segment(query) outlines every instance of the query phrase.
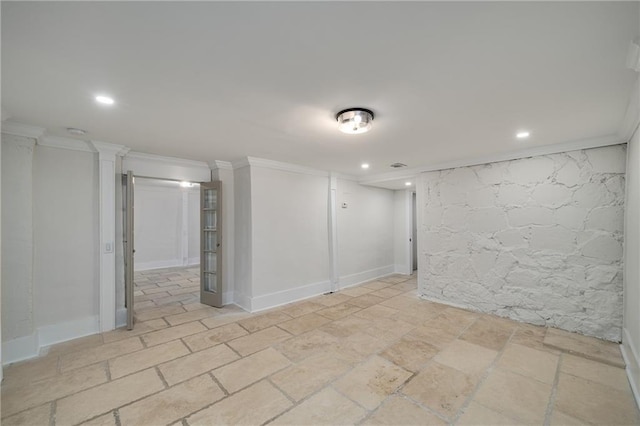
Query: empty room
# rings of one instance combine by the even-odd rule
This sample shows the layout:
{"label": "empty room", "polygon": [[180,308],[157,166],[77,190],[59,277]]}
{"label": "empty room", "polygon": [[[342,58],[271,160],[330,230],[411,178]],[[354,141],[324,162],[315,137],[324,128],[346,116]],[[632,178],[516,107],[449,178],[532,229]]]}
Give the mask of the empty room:
{"label": "empty room", "polygon": [[2,1],[1,8],[0,293],[0,418],[3,425],[389,425],[639,425],[640,415],[640,1],[504,2],[300,1],[38,2]]}

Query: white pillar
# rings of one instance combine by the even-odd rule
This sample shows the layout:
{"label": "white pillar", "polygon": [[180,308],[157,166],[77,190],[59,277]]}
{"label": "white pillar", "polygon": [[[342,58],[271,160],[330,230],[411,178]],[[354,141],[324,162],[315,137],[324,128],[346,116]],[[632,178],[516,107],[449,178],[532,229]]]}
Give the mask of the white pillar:
{"label": "white pillar", "polygon": [[338,255],[337,226],[337,177],[332,173],[330,173],[329,180],[328,218],[329,242],[329,259],[330,273],[331,291],[339,291]]}
{"label": "white pillar", "polygon": [[115,198],[116,190],[116,156],[125,154],[128,150],[125,146],[95,141],[91,142],[99,155],[99,226],[100,232],[99,245],[99,262],[100,268],[99,279],[100,299],[99,303],[100,313],[100,331],[103,332],[115,329],[116,321],[116,311],[115,240],[116,202]]}

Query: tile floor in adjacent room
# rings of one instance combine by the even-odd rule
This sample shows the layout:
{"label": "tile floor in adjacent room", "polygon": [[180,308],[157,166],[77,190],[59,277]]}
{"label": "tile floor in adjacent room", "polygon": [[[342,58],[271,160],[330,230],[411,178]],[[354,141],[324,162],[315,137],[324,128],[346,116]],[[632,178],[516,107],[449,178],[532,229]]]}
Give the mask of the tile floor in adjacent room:
{"label": "tile floor in adjacent room", "polygon": [[545,345],[546,329],[425,301],[417,297],[415,278],[396,275],[256,314],[249,314],[234,306],[217,310],[197,303],[198,271],[173,269],[136,274],[137,323],[134,331],[118,330],[56,345],[40,358],[6,367],[2,391],[2,425],[122,425],[279,424],[302,425],[333,424],[377,424],[400,425],[423,424],[552,424],[639,424],[640,418],[623,369],[617,345],[554,330]]}

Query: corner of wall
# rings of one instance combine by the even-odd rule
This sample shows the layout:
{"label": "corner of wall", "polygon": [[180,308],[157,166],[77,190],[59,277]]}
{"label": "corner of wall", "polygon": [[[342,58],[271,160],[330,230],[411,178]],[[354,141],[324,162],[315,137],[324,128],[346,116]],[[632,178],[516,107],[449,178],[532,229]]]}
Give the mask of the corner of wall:
{"label": "corner of wall", "polygon": [[623,328],[623,341],[620,347],[626,366],[625,370],[634,396],[637,404],[640,406],[640,355],[636,352],[635,347],[638,347],[638,342],[633,342],[633,341],[629,332],[626,328]]}

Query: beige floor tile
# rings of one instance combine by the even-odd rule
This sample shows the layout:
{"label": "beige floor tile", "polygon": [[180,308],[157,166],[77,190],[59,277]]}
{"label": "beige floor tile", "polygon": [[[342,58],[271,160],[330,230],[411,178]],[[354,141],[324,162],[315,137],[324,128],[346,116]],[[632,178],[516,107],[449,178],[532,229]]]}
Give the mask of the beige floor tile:
{"label": "beige floor tile", "polygon": [[103,415],[99,416],[87,421],[80,424],[82,426],[116,426],[117,424],[115,415],[113,410]]}
{"label": "beige floor tile", "polygon": [[294,303],[286,306],[281,312],[282,312],[294,318],[312,313],[325,308],[325,306],[319,303],[311,301],[306,301],[304,302]]}
{"label": "beige floor tile", "polygon": [[341,303],[315,312],[325,317],[332,320],[337,320],[345,317],[355,313],[361,310],[361,308],[351,304],[347,303]]}
{"label": "beige floor tile", "polygon": [[520,323],[509,342],[529,347],[540,350],[543,350],[551,352],[558,352],[543,345],[543,341],[546,333],[546,328],[542,326],[537,326],[528,324]]}
{"label": "beige floor tile", "polygon": [[375,280],[362,284],[362,287],[364,287],[368,288],[372,290],[378,290],[383,289],[389,287],[393,285],[393,283],[386,282],[382,281]]}
{"label": "beige floor tile", "polygon": [[321,315],[315,313],[311,313],[306,315],[298,317],[289,321],[283,322],[277,326],[294,335],[298,335],[315,329],[331,321],[332,320]]}
{"label": "beige floor tile", "polygon": [[520,345],[516,344],[508,344],[497,364],[498,368],[511,371],[540,381],[552,385],[555,379],[559,356],[554,354]]}
{"label": "beige floor tile", "polygon": [[103,333],[104,342],[108,343],[136,336],[163,329],[169,327],[169,326],[162,318],[141,322],[135,322],[133,330],[127,330],[126,327],[120,328],[110,332]]}
{"label": "beige floor tile", "polygon": [[411,337],[422,340],[429,344],[441,349],[443,349],[457,338],[457,334],[451,332],[446,329],[439,328],[437,325],[429,324],[422,327],[417,327],[407,333],[406,337]]}
{"label": "beige floor tile", "polygon": [[387,347],[390,343],[367,334],[360,332],[352,335],[347,338],[341,339],[332,344],[327,346],[325,350],[331,350],[336,352],[343,359],[353,364],[357,363],[373,355],[378,353]]}
{"label": "beige floor tile", "polygon": [[548,327],[544,340],[544,345],[566,352],[578,355],[582,357],[609,364],[613,366],[624,368],[625,364],[620,351],[619,345],[615,343],[602,340]]}
{"label": "beige floor tile", "polygon": [[215,308],[208,307],[208,308],[199,309],[186,312],[174,315],[163,317],[169,324],[173,326],[190,322],[195,321],[209,317],[215,316],[216,314]]}
{"label": "beige floor tile", "polygon": [[399,312],[398,310],[381,305],[377,304],[358,311],[353,315],[358,317],[370,320],[375,320],[381,318],[394,318]]}
{"label": "beige floor tile", "polygon": [[353,286],[355,287],[350,287],[345,289],[341,289],[338,294],[340,294],[352,297],[353,298],[358,297],[372,292],[375,290],[361,286]]}
{"label": "beige floor tile", "polygon": [[543,424],[546,411],[551,393],[551,386],[536,380],[510,372],[497,369],[491,372],[476,394],[474,400],[484,406],[505,415],[527,423]]}
{"label": "beige floor tile", "polygon": [[405,322],[389,318],[382,317],[369,322],[370,326],[362,330],[366,333],[380,339],[388,341],[390,343],[405,335],[415,328],[415,326]]}
{"label": "beige floor tile", "polygon": [[510,426],[519,425],[523,425],[522,421],[508,417],[498,412],[472,401],[456,423],[456,425],[477,426],[487,425],[485,426],[498,425]]}
{"label": "beige floor tile", "polygon": [[189,348],[194,352],[226,342],[249,334],[247,331],[237,324],[232,323],[186,337],[182,339]]}
{"label": "beige floor tile", "polygon": [[165,363],[158,366],[159,369],[166,382],[170,386],[214,369],[239,359],[238,355],[225,345],[222,344],[217,346],[200,351]]}
{"label": "beige floor tile", "polygon": [[47,355],[30,360],[16,363],[5,366],[3,370],[4,377],[3,380],[3,386],[16,382],[22,384],[29,382],[40,380],[57,375],[58,355]]}
{"label": "beige floor tile", "polygon": [[591,381],[583,378],[561,373],[557,390],[555,409],[580,420],[596,424],[622,425],[640,424],[640,419],[637,407],[630,391],[623,391]]}
{"label": "beige floor tile", "polygon": [[357,306],[361,308],[366,308],[381,303],[387,299],[369,294],[365,294],[365,295],[354,297],[348,302],[351,304]]}
{"label": "beige floor tile", "polygon": [[292,360],[298,362],[306,357],[323,350],[335,343],[337,343],[338,339],[331,335],[319,330],[315,330],[310,332],[294,337],[278,345],[277,349],[287,357]]}
{"label": "beige floor tile", "polygon": [[38,406],[50,401],[72,394],[107,381],[106,366],[102,363],[73,370],[66,373],[41,380],[27,383],[16,383],[3,385],[2,390],[2,416],[8,416],[17,413],[26,409]]}
{"label": "beige floor tile", "polygon": [[148,295],[150,295],[166,291],[181,288],[179,287],[181,286],[172,284],[167,286],[154,288],[148,288],[143,290],[143,294]]}
{"label": "beige floor tile", "polygon": [[483,347],[475,344],[460,340],[455,340],[443,350],[434,357],[434,361],[439,363],[456,369],[470,375],[478,377],[482,376],[487,369],[493,362],[497,356],[498,352]]}
{"label": "beige floor tile", "polygon": [[449,418],[453,418],[457,412],[472,393],[477,383],[477,379],[469,375],[447,366],[432,362],[406,384],[401,391],[410,398],[428,407],[443,416]]}
{"label": "beige floor tile", "polygon": [[228,342],[228,345],[243,356],[245,356],[259,351],[273,345],[291,338],[293,336],[285,331],[277,327],[270,327]]}
{"label": "beige floor tile", "polygon": [[446,425],[446,422],[408,399],[401,396],[392,396],[365,421],[362,425]]}
{"label": "beige floor tile", "polygon": [[403,293],[403,291],[401,290],[393,289],[388,287],[369,293],[372,295],[385,298],[391,298],[399,295]]}
{"label": "beige floor tile", "polygon": [[347,337],[367,330],[370,326],[370,321],[352,315],[347,317],[340,319],[321,327],[320,330],[333,336],[339,338]]}
{"label": "beige floor tile", "polygon": [[165,316],[177,314],[181,313],[186,311],[180,306],[167,306],[154,309],[148,310],[141,313],[136,313],[135,317],[137,321],[148,321],[154,319],[160,318]]}
{"label": "beige floor tile", "polygon": [[399,310],[404,310],[417,308],[421,305],[420,300],[416,299],[406,298],[408,297],[402,297],[402,292],[396,296],[389,298],[379,304],[385,306]]}
{"label": "beige floor tile", "polygon": [[406,275],[395,274],[384,277],[376,279],[379,281],[386,282],[393,284],[403,283],[411,278],[411,276],[407,275]]}
{"label": "beige floor tile", "polygon": [[410,336],[405,336],[389,347],[380,354],[384,358],[407,370],[415,372],[419,370],[432,358],[441,350],[418,338]]}
{"label": "beige floor tile", "polygon": [[196,320],[195,322],[188,323],[149,333],[140,336],[147,346],[154,346],[184,337],[205,331],[208,329]]}
{"label": "beige floor tile", "polygon": [[563,358],[561,369],[562,372],[576,376],[620,390],[625,392],[629,392],[629,383],[626,373],[624,369],[612,366],[572,355],[566,354]]}
{"label": "beige floor tile", "polygon": [[275,374],[271,378],[272,382],[293,399],[299,401],[305,398],[328,383],[344,373],[351,368],[351,364],[343,359],[338,354],[331,352],[328,352],[312,356]]}
{"label": "beige floor tile", "polygon": [[48,352],[49,355],[61,355],[66,353],[75,352],[85,349],[97,347],[104,343],[103,336],[100,334],[96,334],[53,345],[49,347]]}
{"label": "beige floor tile", "polygon": [[155,425],[168,424],[205,407],[223,398],[225,394],[209,375],[202,375],[141,400],[131,405],[124,407],[119,410],[120,421],[122,425]]}
{"label": "beige floor tile", "polygon": [[266,381],[262,381],[205,409],[190,416],[186,420],[189,426],[204,425],[259,425],[275,417],[293,405],[279,390]]}
{"label": "beige floor tile", "polygon": [[160,345],[155,346],[139,351],[125,355],[109,360],[109,366],[112,379],[119,378],[173,359],[181,357],[190,353],[188,349],[180,340],[176,340]]}
{"label": "beige floor tile", "polygon": [[389,395],[402,386],[405,381],[411,377],[411,373],[403,369],[381,357],[375,356],[369,360],[359,365],[339,380],[334,383],[334,387],[347,396],[369,410],[374,410]]}
{"label": "beige floor tile", "polygon": [[493,350],[500,351],[509,339],[511,335],[515,330],[517,324],[508,322],[504,320],[485,316],[480,318],[467,329],[460,337],[461,339]]}
{"label": "beige floor tile", "polygon": [[588,425],[589,423],[580,420],[563,413],[556,409],[552,413],[550,420],[550,426],[573,426]]}
{"label": "beige floor tile", "polygon": [[216,377],[228,392],[233,393],[259,380],[287,367],[291,364],[285,357],[273,348],[269,348],[262,351],[241,359],[225,366],[219,368],[213,371],[214,376]]}
{"label": "beige floor tile", "polygon": [[[32,425],[36,426],[43,425],[49,425],[49,421],[51,413],[51,403],[47,403],[12,416],[8,417],[3,417],[1,423],[4,426],[19,426]],[[4,410],[1,415],[6,416]]]}
{"label": "beige floor tile", "polygon": [[252,333],[256,331],[264,329],[275,325],[292,319],[292,317],[282,312],[272,312],[256,316],[255,316],[242,320],[238,322],[243,328]]}
{"label": "beige floor tile", "polygon": [[245,312],[234,312],[207,318],[200,321],[208,328],[211,329],[216,328],[221,326],[239,321],[247,318],[251,318],[252,314]]}
{"label": "beige floor tile", "polygon": [[326,388],[278,418],[270,424],[275,425],[333,425],[342,424],[344,425],[355,424],[367,415],[365,410],[353,402],[341,395],[331,388]]}
{"label": "beige floor tile", "polygon": [[342,292],[337,292],[339,293],[334,293],[326,295],[321,296],[314,300],[314,302],[319,303],[323,305],[328,307],[348,302],[352,297],[347,295]]}
{"label": "beige floor tile", "polygon": [[182,308],[183,307],[186,311],[192,311],[202,309],[209,308],[209,306],[201,303],[199,302],[195,302],[193,303],[183,304]]}
{"label": "beige floor tile", "polygon": [[162,390],[165,387],[153,368],[109,382],[62,399],[57,402],[56,418],[57,424],[76,424],[107,412],[135,400]]}
{"label": "beige floor tile", "polygon": [[102,345],[98,347],[90,348],[66,354],[61,356],[59,365],[62,372],[68,371],[77,368],[96,363],[121,355],[136,351],[145,348],[138,337],[132,337],[127,339],[122,340]]}

